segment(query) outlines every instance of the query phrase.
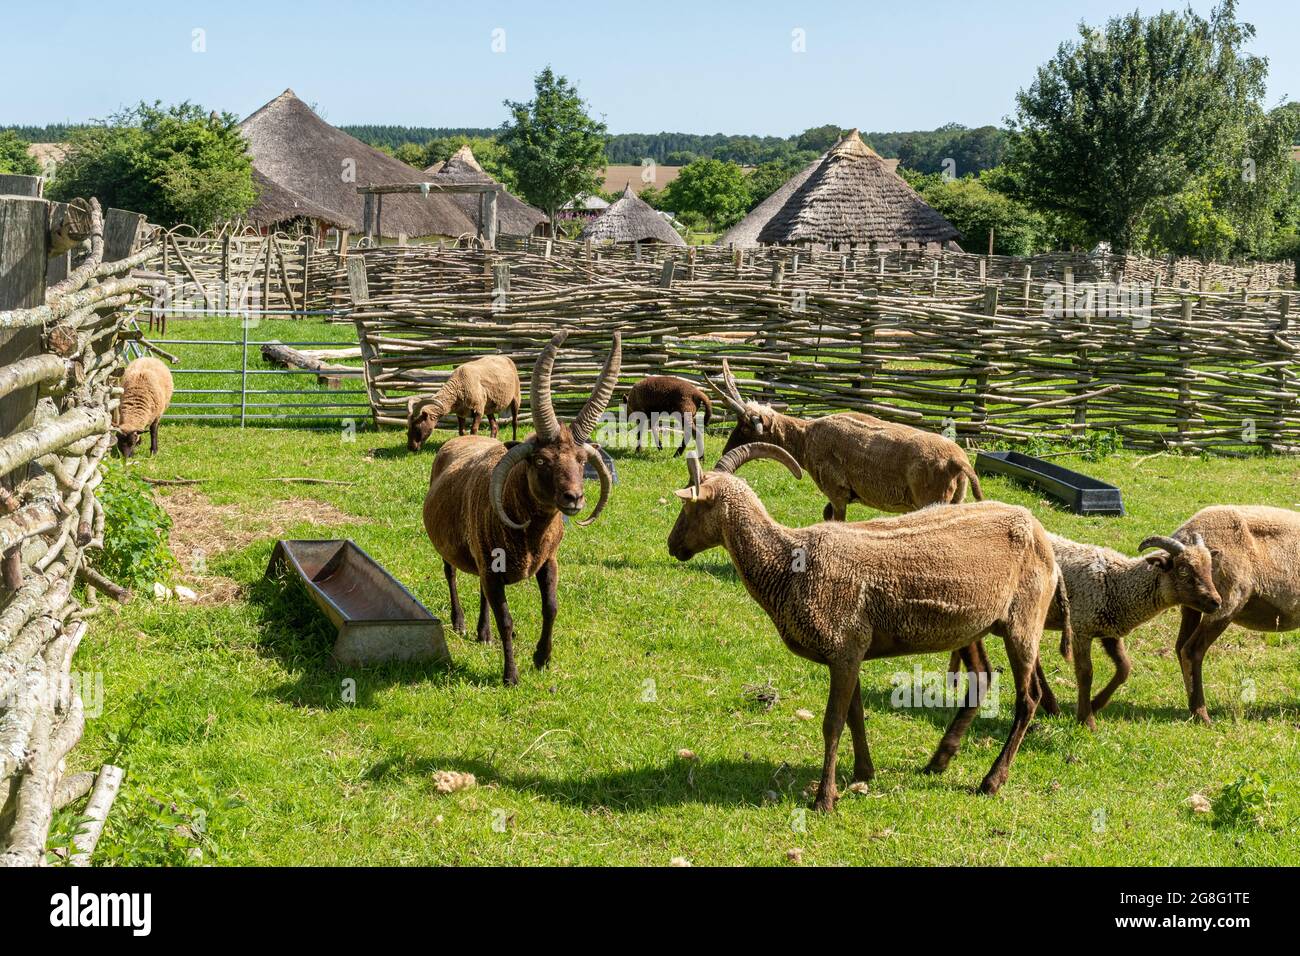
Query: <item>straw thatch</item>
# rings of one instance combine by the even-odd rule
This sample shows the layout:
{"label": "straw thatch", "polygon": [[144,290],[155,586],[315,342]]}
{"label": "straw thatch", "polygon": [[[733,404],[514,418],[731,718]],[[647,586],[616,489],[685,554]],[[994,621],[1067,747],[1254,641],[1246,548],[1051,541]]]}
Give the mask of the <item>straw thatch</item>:
{"label": "straw thatch", "polygon": [[[273,183],[291,190],[322,208],[334,211],[335,217],[350,229],[362,229],[363,199],[356,186],[413,182],[418,175],[407,165],[327,124],[289,89],[244,120],[240,128],[248,141],[255,168]],[[386,236],[456,236],[477,231],[475,224],[448,197],[439,195],[397,194],[385,196],[379,234]]]}
{"label": "straw thatch", "polygon": [[864,142],[855,128],[845,135],[830,151],[791,180],[720,239],[719,243],[736,245],[808,243],[826,245],[845,243],[893,248],[904,244],[942,244],[961,237],[957,229],[930,206]]}
{"label": "straw thatch", "polygon": [[618,200],[611,205],[603,214],[588,224],[581,232],[579,239],[597,241],[612,241],[617,243],[656,242],[677,246],[686,246],[685,242],[660,214],[637,196],[629,185]]}
{"label": "straw thatch", "polygon": [[[497,233],[503,235],[526,236],[531,234],[548,219],[544,212],[503,191],[497,196]],[[477,162],[469,146],[465,144],[445,162],[435,164],[425,171],[428,181],[435,183],[475,184],[496,182]],[[476,194],[453,194],[448,196],[470,220],[478,222],[480,196]]]}
{"label": "straw thatch", "polygon": [[252,176],[259,198],[245,217],[253,225],[270,227],[280,223],[302,218],[318,221],[328,226],[342,228],[348,225],[346,218],[335,211],[315,203],[296,192],[269,179],[265,174],[254,168]]}

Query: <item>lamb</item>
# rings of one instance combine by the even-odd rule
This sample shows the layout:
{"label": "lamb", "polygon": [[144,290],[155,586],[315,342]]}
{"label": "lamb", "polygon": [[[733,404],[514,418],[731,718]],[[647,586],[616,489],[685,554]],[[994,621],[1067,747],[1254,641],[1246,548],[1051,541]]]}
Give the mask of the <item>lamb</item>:
{"label": "lamb", "polygon": [[[1141,543],[1140,550],[1161,549],[1134,559],[1108,548],[1081,543],[1050,533],[1049,538],[1070,598],[1070,619],[1073,641],[1062,635],[1061,654],[1073,658],[1078,691],[1077,720],[1095,730],[1094,714],[1103,709],[1117,688],[1127,680],[1132,668],[1122,639],[1133,630],[1165,610],[1178,605],[1203,613],[1212,613],[1222,605],[1212,574],[1213,551],[1195,534],[1187,543],[1168,537],[1150,536]],[[1115,675],[1095,697],[1090,697],[1092,677],[1091,644],[1097,638],[1115,665]],[[1054,605],[1049,613],[1046,626],[1051,630],[1061,630],[1063,617],[1060,608]]]}
{"label": "lamb", "polygon": [[[977,659],[980,637],[991,632],[1004,637],[1016,690],[1015,717],[1006,743],[978,789],[989,795],[1000,790],[1039,701],[1032,679],[1043,627],[1054,596],[1068,610],[1068,598],[1045,531],[1026,509],[991,501],[954,508],[928,508],[908,515],[852,524],[827,522],[796,530],[774,522],[753,490],[733,473],[749,460],[765,457],[781,462],[798,478],[803,472],[793,455],[776,445],[751,442],[725,453],[712,471],[702,475],[697,458],[688,455],[691,484],[678,492],[682,507],[667,543],[671,555],[681,562],[717,545],[726,549],[749,594],[770,617],[787,647],[798,656],[829,666],[830,692],[823,721],[824,763],[814,809],[832,810],[836,797],[836,754],[846,718],[854,744],[854,782],[868,782],[874,774],[865,733],[859,672],[863,660],[960,649],[968,670],[988,674],[988,663]],[[931,772],[944,771],[978,709],[981,685],[959,709],[926,769]]]}
{"label": "lamb", "polygon": [[585,506],[583,480],[585,464],[592,462],[601,484],[600,498],[588,518],[576,522],[583,526],[591,524],[607,505],[612,479],[600,455],[588,439],[613,395],[621,362],[621,337],[618,331],[594,391],[571,425],[561,425],[551,402],[551,377],[556,353],[568,333],[557,331],[538,358],[533,371],[530,400],[536,431],[522,442],[508,445],[473,434],[446,441],[436,455],[423,508],[423,526],[441,558],[449,589],[453,630],[464,634],[466,624],[457,591],[456,570],[478,576],[481,585],[477,637],[485,643],[491,639],[487,616],[490,605],[503,648],[503,683],[510,687],[520,680],[513,653],[513,624],[506,598],[505,586],[536,577],[542,600],[542,633],[533,656],[534,667],[543,668],[551,657],[553,623],[557,614],[558,550],[564,535],[563,516],[576,516]]}
{"label": "lamb", "polygon": [[115,429],[117,433],[117,446],[124,459],[134,454],[142,432],[147,428],[150,435],[150,454],[155,455],[158,450],[158,431],[160,418],[169,406],[173,393],[173,378],[167,366],[157,358],[146,356],[134,360],[126,367],[122,382],[123,392],[118,409]]}
{"label": "lamb", "polygon": [[466,417],[471,419],[470,432],[476,435],[484,416],[488,418],[492,439],[498,436],[496,414],[509,408],[512,418],[512,439],[517,439],[517,423],[521,401],[520,381],[513,361],[505,355],[492,355],[470,361],[457,367],[435,395],[430,399],[413,398],[408,401],[408,451],[418,452],[441,418],[451,412],[457,416],[458,435],[466,435]]}
{"label": "lamb", "polygon": [[[697,413],[703,410],[703,425],[707,427],[712,417],[712,403],[707,394],[696,384],[674,376],[658,375],[644,378],[633,386],[626,397],[626,411],[629,421],[634,415],[651,416],[656,414],[675,416],[680,423],[683,433],[682,442],[672,457],[680,456],[686,448]],[[643,443],[643,429],[638,427],[636,450],[641,451]],[[654,434],[656,446],[661,448],[656,430]],[[650,424],[654,425],[654,419],[650,417]]]}
{"label": "lamb", "polygon": [[1199,511],[1175,531],[1172,537],[1187,546],[1202,541],[1213,557],[1213,581],[1222,601],[1216,609],[1184,607],[1176,646],[1191,714],[1205,724],[1211,723],[1205,701],[1202,665],[1207,650],[1229,625],[1234,624],[1256,631],[1279,632],[1300,628],[1300,514],[1289,510],[1262,506],[1212,506]]}
{"label": "lamb", "polygon": [[963,449],[946,437],[858,413],[838,413],[809,421],[778,413],[768,406],[743,400],[725,358],[722,363],[724,388],[710,383],[738,417],[723,453],[759,439],[786,449],[808,472],[829,501],[824,510],[824,520],[846,520],[847,505],[855,500],[884,512],[902,513],[937,503],[961,503],[969,486],[976,500],[984,500],[979,480]]}

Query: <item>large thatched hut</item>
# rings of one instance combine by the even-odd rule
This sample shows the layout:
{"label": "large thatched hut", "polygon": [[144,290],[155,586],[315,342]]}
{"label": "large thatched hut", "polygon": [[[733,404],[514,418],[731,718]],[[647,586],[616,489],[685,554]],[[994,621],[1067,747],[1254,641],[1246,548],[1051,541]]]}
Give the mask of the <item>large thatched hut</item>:
{"label": "large thatched hut", "polygon": [[[398,160],[329,125],[288,89],[241,122],[241,129],[248,142],[254,168],[268,182],[296,194],[320,209],[331,211],[339,223],[353,230],[361,230],[364,200],[356,186],[414,182],[420,175]],[[387,237],[457,236],[476,233],[478,227],[447,195],[394,194],[385,198],[380,234]]]}
{"label": "large thatched hut", "polygon": [[686,246],[685,241],[659,213],[636,195],[628,184],[619,199],[609,206],[605,212],[584,227],[578,238],[597,242],[608,241],[619,243],[660,243],[677,246]]}
{"label": "large thatched hut", "polygon": [[[497,233],[503,235],[526,236],[544,231],[547,217],[544,212],[524,202],[505,190],[497,195]],[[435,163],[422,173],[429,183],[472,184],[488,184],[496,182],[478,163],[468,145],[464,145],[445,162]],[[478,194],[459,193],[447,195],[471,221],[478,222],[480,198]]]}
{"label": "large thatched hut", "polygon": [[254,186],[258,194],[258,200],[245,216],[249,223],[264,231],[273,231],[291,223],[305,221],[310,223],[313,231],[319,234],[328,228],[347,228],[348,224],[342,214],[313,202],[289,188],[275,183],[254,167],[252,174]]}
{"label": "large thatched hut", "polygon": [[957,229],[927,203],[891,168],[890,164],[866,145],[855,128],[845,135],[831,150],[803,169],[716,241],[719,245],[741,247],[771,244],[806,244],[818,246],[860,246],[879,249],[914,248],[939,248],[961,237]]}

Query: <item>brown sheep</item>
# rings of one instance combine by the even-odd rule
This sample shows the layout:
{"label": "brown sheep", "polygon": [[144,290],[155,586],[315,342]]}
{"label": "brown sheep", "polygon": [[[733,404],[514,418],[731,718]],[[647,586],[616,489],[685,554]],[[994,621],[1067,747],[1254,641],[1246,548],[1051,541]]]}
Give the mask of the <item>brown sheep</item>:
{"label": "brown sheep", "polygon": [[[629,390],[626,400],[626,415],[630,423],[636,414],[645,417],[657,447],[661,447],[654,415],[671,415],[682,429],[682,441],[673,457],[680,456],[687,447],[697,414],[702,410],[704,427],[710,423],[713,411],[711,401],[706,393],[696,384],[676,376],[657,375],[643,378]],[[636,451],[642,450],[645,428],[637,427]]]}
{"label": "brown sheep", "polygon": [[1233,623],[1254,631],[1281,632],[1300,628],[1300,514],[1289,510],[1262,506],[1210,506],[1198,512],[1174,532],[1173,538],[1188,546],[1203,542],[1213,557],[1213,579],[1222,603],[1213,611],[1184,606],[1176,647],[1191,714],[1205,724],[1211,723],[1206,706],[1202,670],[1204,656],[1216,639]]}
{"label": "brown sheep", "polygon": [[117,447],[124,458],[132,457],[138,445],[141,432],[148,428],[150,436],[150,454],[156,454],[159,448],[158,437],[159,420],[169,406],[173,393],[173,378],[167,366],[157,358],[146,356],[134,360],[126,367],[122,382],[123,391],[116,417]]}
{"label": "brown sheep", "polygon": [[551,376],[556,352],[568,333],[558,332],[543,350],[532,372],[530,402],[537,433],[509,447],[486,437],[464,436],[451,439],[440,448],[433,462],[428,492],[423,505],[423,521],[428,536],[442,558],[450,595],[453,630],[464,634],[465,622],[457,590],[456,571],[477,575],[480,581],[480,606],[477,631],[479,641],[491,640],[487,616],[490,605],[502,643],[505,685],[519,683],[513,650],[513,624],[506,598],[505,586],[536,577],[542,597],[542,633],[533,656],[534,666],[542,669],[550,659],[552,627],[557,614],[558,550],[564,535],[563,517],[577,515],[585,505],[583,478],[586,463],[591,462],[601,481],[601,497],[589,517],[577,524],[590,525],[606,506],[612,480],[597,449],[587,441],[614,393],[621,361],[621,335],[616,331],[612,348],[593,393],[571,425],[561,425],[551,402]]}
{"label": "brown sheep", "polygon": [[984,500],[979,480],[963,449],[946,437],[859,413],[838,413],[809,421],[780,413],[765,405],[743,400],[725,358],[722,363],[723,387],[710,383],[737,415],[737,422],[724,449],[724,453],[752,441],[764,441],[786,449],[808,472],[829,501],[824,510],[824,520],[845,520],[849,503],[855,501],[885,512],[904,513],[935,504],[961,503],[969,486],[976,500]]}
{"label": "brown sheep", "polygon": [[[668,540],[669,553],[680,562],[714,546],[724,546],[750,595],[769,616],[786,646],[795,654],[830,667],[830,691],[823,723],[824,763],[814,809],[830,810],[836,799],[836,758],[840,736],[847,718],[854,748],[854,782],[868,782],[874,774],[865,732],[859,675],[861,663],[869,659],[959,650],[970,670],[988,673],[987,662],[974,659],[982,636],[991,632],[1004,638],[1016,690],[1015,714],[1007,742],[978,789],[985,794],[998,792],[1039,702],[1032,678],[1044,623],[1054,597],[1069,605],[1045,530],[1026,509],[991,501],[954,508],[927,508],[907,515],[851,524],[830,521],[797,530],[775,523],[749,485],[732,473],[753,458],[774,458],[800,478],[800,466],[786,450],[766,443],[748,443],[725,454],[712,471],[701,475],[698,459],[688,455],[691,485],[675,493],[682,499],[681,510]],[[959,709],[926,769],[931,772],[944,771],[980,706],[978,689]]]}
{"label": "brown sheep", "polygon": [[432,398],[411,398],[408,402],[408,451],[418,452],[442,417],[452,412],[457,416],[458,435],[466,435],[466,418],[471,418],[470,433],[477,434],[483,417],[487,417],[493,439],[498,435],[497,413],[507,409],[511,411],[512,439],[517,439],[517,423],[521,401],[520,381],[513,361],[508,356],[492,355],[467,362],[457,367]]}

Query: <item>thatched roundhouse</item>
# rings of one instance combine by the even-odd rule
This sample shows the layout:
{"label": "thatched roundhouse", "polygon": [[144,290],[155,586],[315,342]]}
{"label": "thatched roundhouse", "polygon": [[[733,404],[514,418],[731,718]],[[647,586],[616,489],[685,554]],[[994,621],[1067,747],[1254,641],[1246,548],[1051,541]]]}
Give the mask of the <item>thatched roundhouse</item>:
{"label": "thatched roundhouse", "polygon": [[258,193],[258,200],[245,216],[249,223],[263,230],[274,231],[277,226],[299,220],[310,220],[318,233],[327,228],[345,228],[349,225],[341,214],[316,203],[288,188],[275,183],[254,167],[252,174],[254,186]]}
{"label": "thatched roundhouse", "polygon": [[[320,208],[332,211],[339,222],[352,230],[361,230],[364,200],[356,186],[413,182],[420,176],[403,163],[326,123],[288,89],[241,122],[241,130],[248,141],[254,168],[271,183],[295,193]],[[437,195],[397,194],[385,198],[380,234],[386,237],[458,236],[477,233],[477,226],[449,197]]]}
{"label": "thatched roundhouse", "polygon": [[618,243],[654,242],[677,246],[686,246],[685,241],[659,213],[636,195],[629,184],[620,197],[604,213],[584,227],[578,238],[598,242],[610,241]]}
{"label": "thatched roundhouse", "polygon": [[[497,232],[502,235],[525,236],[542,232],[547,221],[547,214],[503,190],[497,197]],[[430,183],[475,184],[487,184],[496,182],[477,162],[469,146],[465,144],[445,162],[436,163],[422,173]],[[446,197],[454,202],[471,221],[478,222],[480,197],[476,194],[450,194]]]}
{"label": "thatched roundhouse", "polygon": [[828,152],[800,172],[716,241],[719,245],[741,247],[772,244],[804,244],[828,247],[849,245],[880,249],[917,248],[937,249],[961,237],[957,229],[927,203],[891,168],[890,164],[866,145],[856,129],[850,131]]}

